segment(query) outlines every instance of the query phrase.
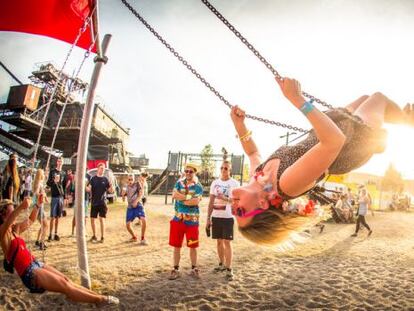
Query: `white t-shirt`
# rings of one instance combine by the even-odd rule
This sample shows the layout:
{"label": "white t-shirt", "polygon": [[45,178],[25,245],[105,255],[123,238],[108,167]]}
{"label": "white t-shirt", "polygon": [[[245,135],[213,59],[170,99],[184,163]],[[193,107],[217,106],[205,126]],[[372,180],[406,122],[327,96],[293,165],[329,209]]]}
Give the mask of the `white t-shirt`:
{"label": "white t-shirt", "polygon": [[231,189],[238,187],[239,183],[234,179],[231,178],[225,181],[217,179],[212,182],[210,189],[210,195],[215,195],[214,206],[226,206],[226,208],[222,210],[217,209],[213,209],[212,217],[221,218],[233,218],[231,210],[231,204],[228,202],[219,198],[219,196],[223,196],[228,199],[230,196]]}

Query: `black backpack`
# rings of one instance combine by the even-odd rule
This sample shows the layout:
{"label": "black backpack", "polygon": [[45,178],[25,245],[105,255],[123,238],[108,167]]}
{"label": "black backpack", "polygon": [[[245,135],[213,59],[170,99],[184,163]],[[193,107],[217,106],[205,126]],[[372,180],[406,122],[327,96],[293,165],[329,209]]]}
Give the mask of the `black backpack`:
{"label": "black backpack", "polygon": [[8,262],[6,258],[4,258],[3,263],[4,270],[12,274],[14,273],[14,263],[17,253],[19,249],[19,242],[18,240],[18,244],[16,249],[14,253],[13,254],[12,258],[10,262]]}

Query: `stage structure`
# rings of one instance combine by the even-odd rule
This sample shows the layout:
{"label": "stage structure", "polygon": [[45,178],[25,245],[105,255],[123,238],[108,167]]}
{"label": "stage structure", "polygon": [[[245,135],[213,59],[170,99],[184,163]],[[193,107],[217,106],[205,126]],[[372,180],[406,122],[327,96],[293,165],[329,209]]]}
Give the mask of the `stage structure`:
{"label": "stage structure", "polygon": [[[1,149],[7,153],[15,152],[23,159],[30,160],[33,156],[34,147],[46,110],[46,105],[52,95],[54,87],[58,86],[48,114],[41,139],[38,160],[45,162],[50,152],[54,156],[60,155],[64,157],[65,167],[75,169],[76,160],[75,160],[84,106],[80,101],[89,85],[78,78],[73,78],[62,72],[62,77],[59,81],[59,71],[51,62],[35,64],[35,69],[29,78],[33,84],[11,86],[6,104],[0,105],[0,120],[10,125],[9,131],[0,128]],[[109,165],[115,171],[125,172],[129,170],[129,156],[126,150],[126,144],[129,138],[129,129],[124,127],[98,103],[94,103],[90,141],[91,145],[109,146]],[[53,150],[50,149],[55,129],[65,101],[68,101],[60,124]]]}

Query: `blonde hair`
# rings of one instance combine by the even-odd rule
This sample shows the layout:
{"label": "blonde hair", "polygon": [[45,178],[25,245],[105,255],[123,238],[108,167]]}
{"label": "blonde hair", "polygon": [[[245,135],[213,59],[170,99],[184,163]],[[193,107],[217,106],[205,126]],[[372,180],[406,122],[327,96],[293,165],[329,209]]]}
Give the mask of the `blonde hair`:
{"label": "blonde hair", "polygon": [[44,180],[45,176],[44,174],[44,170],[42,169],[38,169],[35,176],[33,186],[33,190],[35,194],[39,194],[36,192],[39,192],[41,184]]}
{"label": "blonde hair", "polygon": [[271,206],[269,209],[262,213],[254,216],[250,224],[244,227],[239,227],[239,230],[245,238],[257,244],[268,245],[268,246],[277,244],[289,238],[292,233],[301,231],[305,225],[308,225],[310,221],[310,217],[303,217],[293,214],[285,215],[276,209],[276,207]]}

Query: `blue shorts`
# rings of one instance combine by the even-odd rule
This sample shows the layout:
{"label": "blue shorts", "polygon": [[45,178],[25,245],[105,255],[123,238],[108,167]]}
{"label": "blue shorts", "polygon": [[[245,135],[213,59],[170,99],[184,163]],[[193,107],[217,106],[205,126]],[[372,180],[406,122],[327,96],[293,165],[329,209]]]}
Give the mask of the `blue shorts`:
{"label": "blue shorts", "polygon": [[41,268],[45,265],[44,264],[36,260],[34,260],[29,266],[21,277],[21,279],[23,283],[30,291],[30,293],[38,293],[40,294],[45,292],[45,289],[39,287],[35,284],[34,279],[34,271],[37,269]]}
{"label": "blue shorts", "polygon": [[58,218],[62,216],[63,206],[63,198],[59,197],[52,197],[51,200],[51,206],[50,213],[50,217],[54,218]]}
{"label": "blue shorts", "polygon": [[137,204],[139,205],[135,208],[130,207],[132,206],[128,206],[126,214],[126,223],[131,222],[136,218],[140,218],[138,219],[145,218],[145,212],[143,207],[141,204]]}

